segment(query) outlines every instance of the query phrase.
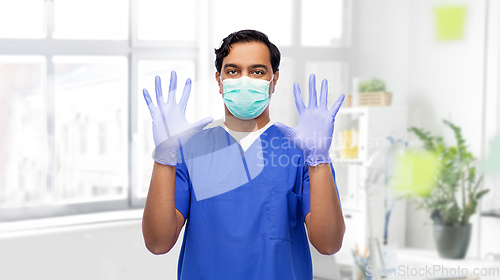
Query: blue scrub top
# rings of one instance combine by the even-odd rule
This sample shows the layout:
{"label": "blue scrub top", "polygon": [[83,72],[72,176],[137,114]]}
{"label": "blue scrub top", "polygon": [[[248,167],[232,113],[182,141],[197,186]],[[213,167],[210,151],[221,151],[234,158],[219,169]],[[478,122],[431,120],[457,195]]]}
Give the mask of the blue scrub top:
{"label": "blue scrub top", "polygon": [[177,164],[177,171],[175,189],[175,206],[187,220],[178,265],[178,280],[220,279],[313,279],[311,256],[304,221],[305,216],[310,210],[310,192],[308,166],[304,161],[303,153],[286,139],[273,124],[245,151],[221,126],[201,131],[181,149],[182,163]]}

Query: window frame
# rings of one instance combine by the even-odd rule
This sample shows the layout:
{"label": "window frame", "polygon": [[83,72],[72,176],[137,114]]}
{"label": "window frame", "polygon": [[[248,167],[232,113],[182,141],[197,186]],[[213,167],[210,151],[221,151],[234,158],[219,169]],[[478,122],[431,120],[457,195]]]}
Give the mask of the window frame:
{"label": "window frame", "polygon": [[[484,74],[482,113],[483,126],[482,129],[482,138],[480,159],[486,159],[491,149],[491,141],[500,134],[500,81],[496,78],[500,72],[500,37],[498,33],[500,30],[500,22],[498,18],[500,14],[500,3],[497,1],[491,1],[485,11],[486,19],[485,23],[484,60],[483,70]],[[490,192],[480,201],[478,212],[486,216],[491,212],[498,211],[498,207],[494,203],[500,196],[500,186],[499,188],[500,176],[486,172],[481,188],[486,189],[490,189]]]}
{"label": "window frame", "polygon": [[[147,197],[139,195],[137,162],[138,154],[138,105],[143,103],[138,85],[138,63],[142,60],[192,60],[195,66],[195,74],[198,80],[214,79],[213,50],[210,45],[210,30],[215,27],[211,25],[210,10],[213,0],[196,0],[195,42],[142,41],[138,39],[137,16],[137,4],[139,0],[128,0],[129,35],[127,40],[76,40],[52,39],[52,33],[54,29],[53,1],[45,0],[46,37],[38,39],[10,39],[0,38],[0,54],[5,55],[35,55],[44,56],[46,60],[45,70],[46,76],[44,94],[47,105],[46,110],[47,125],[46,138],[49,154],[54,155],[54,70],[53,57],[61,55],[80,56],[124,56],[128,62],[128,120],[128,136],[128,188],[126,198],[120,199],[98,199],[90,202],[0,207],[0,222],[16,221],[63,216],[143,208]],[[339,61],[348,64],[348,78],[355,70],[355,50],[353,46],[352,36],[354,28],[352,20],[353,0],[342,0],[344,9],[343,26],[343,41],[328,47],[302,47],[300,35],[301,29],[301,0],[293,0],[292,17],[296,19],[292,23],[292,46],[280,47],[282,56],[292,60],[294,65],[293,80],[302,82],[305,76],[305,66],[307,62],[322,61]],[[55,164],[53,156],[47,158],[47,169],[46,180],[47,186],[52,186]],[[196,108],[207,105],[204,98],[195,104]]]}
{"label": "window frame", "polygon": [[[188,50],[166,52],[157,50],[153,52],[136,52],[131,55],[131,73],[130,88],[133,94],[129,94],[129,122],[130,126],[129,130],[130,134],[130,140],[129,149],[130,157],[129,161],[130,179],[129,187],[130,185],[130,206],[133,208],[137,208],[144,207],[146,200],[145,196],[140,195],[140,187],[138,184],[139,167],[135,166],[138,161],[140,151],[139,150],[139,134],[138,123],[139,117],[138,106],[143,105],[144,101],[141,94],[142,90],[139,86],[138,83],[139,70],[138,65],[140,61],[174,60],[192,60],[195,66],[195,72],[197,72],[197,49],[192,48]],[[168,80],[162,79],[163,88],[167,86]],[[151,159],[151,166],[153,166],[153,159]],[[180,92],[178,88],[178,93]]]}

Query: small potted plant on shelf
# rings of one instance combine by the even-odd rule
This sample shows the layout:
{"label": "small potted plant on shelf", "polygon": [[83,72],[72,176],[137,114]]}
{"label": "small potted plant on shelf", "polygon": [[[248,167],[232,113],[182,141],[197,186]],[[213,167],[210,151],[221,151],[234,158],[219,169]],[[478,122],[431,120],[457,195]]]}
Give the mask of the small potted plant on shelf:
{"label": "small potted plant on shelf", "polygon": [[[383,80],[376,78],[372,78],[372,79],[361,83],[359,86],[359,92],[360,92],[358,96],[359,100],[359,106],[387,106],[391,104],[392,94],[387,92],[385,83]],[[354,93],[346,95],[346,102],[348,107],[353,106],[353,94],[357,94],[359,93]]]}
{"label": "small potted plant on shelf", "polygon": [[428,193],[415,191],[410,195],[419,203],[419,208],[424,208],[429,212],[434,223],[434,236],[439,255],[444,258],[460,259],[465,257],[469,245],[471,230],[470,217],[476,212],[479,201],[489,190],[480,190],[483,175],[479,176],[476,166],[476,158],[468,150],[459,127],[450,122],[445,120],[444,124],[452,130],[456,139],[456,146],[449,146],[444,143],[443,136],[433,136],[427,131],[414,127],[407,129],[413,133],[424,143],[424,149],[434,155],[437,167],[433,175]]}

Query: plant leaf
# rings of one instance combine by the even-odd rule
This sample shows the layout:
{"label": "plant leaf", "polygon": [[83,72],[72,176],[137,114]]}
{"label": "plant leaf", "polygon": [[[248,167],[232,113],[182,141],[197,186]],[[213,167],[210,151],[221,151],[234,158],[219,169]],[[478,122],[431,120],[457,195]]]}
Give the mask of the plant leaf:
{"label": "plant leaf", "polygon": [[489,189],[484,189],[486,190],[483,190],[479,192],[476,194],[475,199],[478,200],[482,198],[483,196],[489,192]]}

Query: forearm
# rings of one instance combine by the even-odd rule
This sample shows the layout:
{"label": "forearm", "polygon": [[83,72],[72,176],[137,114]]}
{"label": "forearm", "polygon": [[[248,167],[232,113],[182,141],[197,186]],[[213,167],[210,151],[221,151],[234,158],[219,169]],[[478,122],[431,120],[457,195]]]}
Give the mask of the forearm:
{"label": "forearm", "polygon": [[344,220],[330,166],[329,164],[320,164],[315,167],[309,167],[310,192],[311,198],[311,207],[309,216],[309,237],[311,242],[320,253],[327,254],[333,254],[340,250],[345,230]]}
{"label": "forearm", "polygon": [[177,220],[175,206],[175,185],[176,167],[172,166],[162,165],[155,162],[153,169],[151,181],[144,210],[142,225],[144,239],[148,250],[155,254],[167,253],[173,246],[177,238]]}

